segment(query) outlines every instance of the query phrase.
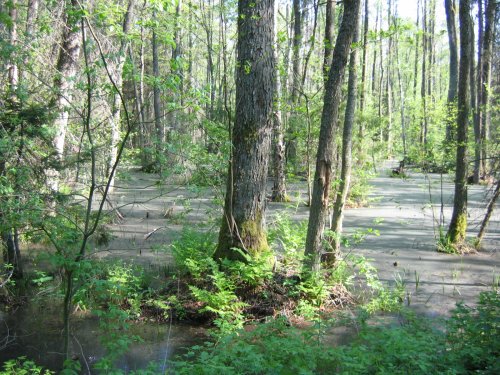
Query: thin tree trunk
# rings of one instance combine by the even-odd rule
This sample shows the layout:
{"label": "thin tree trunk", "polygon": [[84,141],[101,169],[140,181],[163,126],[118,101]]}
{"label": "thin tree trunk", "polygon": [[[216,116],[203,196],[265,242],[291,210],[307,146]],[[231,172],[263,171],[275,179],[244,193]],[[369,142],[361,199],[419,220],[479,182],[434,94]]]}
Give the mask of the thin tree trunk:
{"label": "thin tree trunk", "polygon": [[[331,266],[335,264],[339,257],[340,247],[340,237],[342,233],[343,215],[346,201],[350,185],[352,162],[352,142],[355,117],[357,90],[357,48],[352,48],[350,55],[349,70],[347,101],[343,128],[342,147],[342,156],[340,180],[340,184],[336,194],[336,199],[333,212],[331,230],[335,232],[335,236],[330,239],[331,250],[326,254],[325,262]],[[359,25],[355,25],[353,43],[357,43],[359,38]]]}
{"label": "thin tree trunk", "polygon": [[495,30],[496,11],[498,4],[496,0],[488,0],[485,17],[485,28],[483,37],[482,68],[481,70],[482,76],[481,82],[482,86],[481,103],[481,160],[482,169],[485,174],[489,173],[487,166],[488,155],[487,151],[488,141],[490,137],[491,109],[490,90],[491,92],[491,79],[492,59]]}
{"label": "thin tree trunk", "polygon": [[[55,135],[52,143],[56,153],[57,162],[61,164],[63,159],[64,147],[69,118],[69,111],[72,99],[72,92],[77,72],[78,59],[80,54],[80,29],[79,20],[73,16],[79,8],[79,0],[66,0],[62,41],[60,47],[56,68],[58,72],[54,81],[55,93],[53,104],[57,116],[54,122]],[[47,171],[47,184],[52,191],[57,192],[59,187],[59,172],[57,168]]]}
{"label": "thin tree trunk", "polygon": [[449,78],[447,102],[447,108],[448,114],[446,126],[446,136],[445,141],[449,148],[454,136],[453,127],[455,116],[456,101],[458,81],[458,58],[457,35],[455,19],[456,9],[455,0],[445,0],[445,6],[447,26],[449,49]]}
{"label": "thin tree trunk", "polygon": [[324,52],[323,71],[325,83],[328,78],[328,72],[332,61],[332,57],[334,41],[334,31],[335,9],[335,0],[327,0],[326,5],[325,31],[324,40]]}
{"label": "thin tree trunk", "polygon": [[[155,29],[152,30],[152,52],[153,74],[154,79],[153,94],[153,100],[154,120],[156,136],[155,148],[156,154],[155,162],[157,171],[161,173],[162,169],[162,157],[165,139],[165,131],[161,119],[161,107],[160,84],[159,79],[160,79],[157,34]],[[157,14],[153,13],[153,18],[155,18]]]}
{"label": "thin tree trunk", "polygon": [[[421,94],[422,111],[421,130],[420,141],[425,150],[427,143],[428,120],[427,115],[427,95],[428,71],[427,67],[428,57],[428,45],[429,41],[428,32],[428,15],[427,6],[428,0],[423,0],[422,22],[423,30],[423,45],[422,49],[423,53],[422,57],[422,61]],[[427,154],[426,149],[423,153]]]}
{"label": "thin tree trunk", "polygon": [[365,0],[364,5],[363,37],[363,41],[362,60],[361,70],[360,95],[360,104],[359,104],[361,116],[362,118],[359,125],[359,131],[358,135],[359,139],[359,153],[358,157],[361,158],[362,156],[362,146],[364,135],[364,113],[366,92],[365,91],[367,56],[368,35],[369,21],[369,0]]}
{"label": "thin tree trunk", "polygon": [[485,216],[481,224],[480,229],[477,236],[476,243],[476,249],[480,249],[483,238],[488,224],[494,209],[495,204],[498,199],[500,195],[500,178],[497,182],[495,189],[491,198],[488,203]]}
{"label": "thin tree trunk", "polygon": [[474,183],[478,183],[482,172],[481,152],[482,148],[481,141],[481,135],[483,131],[482,116],[482,106],[481,108],[483,89],[483,83],[482,81],[483,77],[482,70],[483,66],[482,62],[483,50],[484,21],[483,2],[485,0],[478,0],[478,36],[477,41],[477,71],[475,75],[475,79],[476,89],[474,97],[474,113],[473,111],[474,125],[475,151],[475,158],[473,176]]}
{"label": "thin tree trunk", "polygon": [[276,72],[273,49],[274,5],[273,0],[264,0],[257,2],[250,0],[238,0],[238,30],[236,86],[236,109],[234,129],[232,136],[233,149],[229,169],[224,212],[217,250],[214,255],[215,259],[245,259],[233,248],[237,248],[253,256],[257,256],[268,248],[265,227],[266,184],[273,122],[274,76]]}
{"label": "thin tree trunk", "polygon": [[470,25],[471,20],[470,13],[470,0],[460,0],[459,14],[460,28],[460,61],[458,91],[457,141],[456,168],[454,204],[452,217],[448,231],[447,236],[451,243],[456,246],[460,244],[465,240],[467,225],[467,131],[468,129],[470,104],[468,96],[469,94],[469,86],[470,64],[471,59],[470,52]]}
{"label": "thin tree trunk", "polygon": [[321,257],[323,236],[329,201],[329,195],[332,172],[332,158],[335,136],[338,129],[337,119],[341,96],[341,92],[344,74],[351,46],[359,16],[360,0],[345,0],[342,21],[333,54],[333,60],[325,90],[324,104],[323,108],[316,165],[313,188],[313,192],[306,243],[304,271],[315,271],[319,270]]}
{"label": "thin tree trunk", "polygon": [[[8,12],[10,21],[7,28],[8,30],[8,35],[9,43],[12,49],[14,49],[18,43],[17,22],[18,11],[17,8],[17,0],[11,0],[8,5]],[[8,73],[9,90],[11,98],[16,98],[16,91],[18,87],[19,77],[19,72],[17,62],[15,61],[16,57],[14,52],[11,52],[11,57],[7,67]]]}
{"label": "thin tree trunk", "polygon": [[[114,186],[115,175],[111,175],[118,153],[118,145],[120,141],[121,109],[122,106],[120,96],[118,92],[114,92],[113,99],[110,129],[111,137],[110,151],[106,175],[110,177],[110,184],[111,190]],[[135,0],[129,0],[127,10],[124,16],[122,27],[123,34],[118,53],[118,57],[115,68],[115,75],[114,79],[115,85],[115,89],[121,92],[123,85],[123,69],[125,62],[129,43],[126,39],[130,31],[132,25]]]}
{"label": "thin tree trunk", "polygon": [[274,54],[274,58],[276,65],[276,70],[274,84],[274,98],[273,105],[274,111],[273,115],[274,133],[275,140],[274,141],[274,182],[272,194],[272,200],[275,202],[283,202],[287,201],[285,177],[285,153],[284,134],[282,121],[281,100],[281,95],[282,91],[281,84],[281,77],[279,71],[277,28],[278,2],[275,2],[273,36]]}
{"label": "thin tree trunk", "polygon": [[299,101],[301,89],[300,85],[301,81],[301,71],[300,67],[301,62],[300,55],[302,44],[302,40],[303,36],[302,31],[302,21],[301,0],[293,0],[293,31],[292,60],[292,73],[290,105],[292,114],[291,113],[288,129],[286,151],[287,160],[294,170],[297,166],[297,114],[295,109]]}

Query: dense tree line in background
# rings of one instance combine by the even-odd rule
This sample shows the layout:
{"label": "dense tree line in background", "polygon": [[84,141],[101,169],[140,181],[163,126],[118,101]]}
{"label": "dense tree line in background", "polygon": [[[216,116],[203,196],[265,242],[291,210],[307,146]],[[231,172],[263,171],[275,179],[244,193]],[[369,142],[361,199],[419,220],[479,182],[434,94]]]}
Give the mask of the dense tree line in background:
{"label": "dense tree line in background", "polygon": [[[122,164],[135,165],[170,182],[182,175],[195,185],[227,186],[216,258],[239,258],[235,247],[254,256],[268,248],[265,230],[266,184],[272,180],[271,200],[286,202],[288,181],[306,180],[311,213],[307,237],[305,271],[318,270],[322,261],[334,265],[339,247],[338,237],[327,238],[330,211],[332,232],[341,233],[343,208],[356,183],[383,158],[398,158],[402,167],[416,165],[430,172],[456,172],[455,208],[447,238],[454,244],[464,241],[466,225],[467,179],[471,175],[476,183],[498,173],[500,68],[498,6],[495,0],[457,1],[417,0],[415,20],[400,15],[406,2],[365,0],[324,1],[314,0],[273,1],[197,0],[5,0],[0,3],[0,49],[2,68],[0,96],[0,225],[6,263],[10,264],[10,276],[22,277],[19,236],[32,240],[46,238],[64,260],[68,281],[66,303],[70,303],[75,264],[84,257],[88,240],[95,234],[100,217],[91,213],[102,209]],[[84,196],[84,212],[70,204]]]}

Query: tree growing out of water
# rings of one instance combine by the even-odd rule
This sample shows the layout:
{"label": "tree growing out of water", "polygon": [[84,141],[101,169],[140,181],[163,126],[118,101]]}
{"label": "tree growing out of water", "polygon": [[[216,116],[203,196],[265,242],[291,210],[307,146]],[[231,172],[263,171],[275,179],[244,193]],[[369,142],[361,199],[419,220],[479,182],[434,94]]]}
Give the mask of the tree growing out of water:
{"label": "tree growing out of water", "polygon": [[236,118],[232,135],[232,145],[223,218],[215,258],[239,259],[241,255],[232,248],[237,248],[252,255],[257,255],[268,248],[264,222],[266,199],[265,193],[273,123],[273,84],[275,77],[275,67],[273,47],[274,2],[270,0],[255,1],[247,0],[238,0],[238,31],[236,87]]}
{"label": "tree growing out of water", "polygon": [[333,152],[334,142],[338,128],[337,120],[341,97],[341,92],[345,70],[348,60],[351,46],[358,23],[360,4],[360,0],[345,0],[342,21],[333,53],[333,59],[325,89],[323,110],[321,119],[321,123],[312,198],[307,234],[305,254],[306,258],[305,271],[319,271],[323,240],[325,221],[329,204],[330,186],[332,181],[333,163]]}
{"label": "tree growing out of water", "polygon": [[455,189],[453,212],[447,235],[447,238],[452,246],[457,247],[464,242],[466,234],[467,224],[467,166],[468,162],[467,153],[467,138],[469,121],[470,103],[469,97],[470,83],[471,45],[470,28],[471,19],[470,12],[470,0],[460,0],[459,11],[460,35],[460,59],[459,72],[458,95],[457,135]]}

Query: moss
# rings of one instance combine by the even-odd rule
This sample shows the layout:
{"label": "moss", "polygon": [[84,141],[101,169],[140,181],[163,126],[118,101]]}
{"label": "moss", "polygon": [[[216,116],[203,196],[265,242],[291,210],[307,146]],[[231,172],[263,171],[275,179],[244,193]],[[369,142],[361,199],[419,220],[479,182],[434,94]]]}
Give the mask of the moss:
{"label": "moss", "polygon": [[450,240],[452,244],[457,244],[462,243],[465,239],[466,235],[467,223],[467,218],[466,213],[461,213],[457,215],[455,226],[451,229],[450,234]]}
{"label": "moss", "polygon": [[257,218],[254,220],[248,220],[241,223],[241,238],[243,242],[249,251],[252,256],[259,254],[270,249],[267,240],[267,234],[262,228],[262,222],[261,215],[257,215]]}

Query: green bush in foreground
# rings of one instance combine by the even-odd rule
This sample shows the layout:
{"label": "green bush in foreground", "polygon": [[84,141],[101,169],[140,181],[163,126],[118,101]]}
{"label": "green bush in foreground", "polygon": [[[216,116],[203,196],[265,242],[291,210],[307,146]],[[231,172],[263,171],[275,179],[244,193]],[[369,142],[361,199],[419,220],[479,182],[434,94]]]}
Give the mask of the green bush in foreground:
{"label": "green bush in foreground", "polygon": [[500,340],[498,340],[500,325],[500,300],[498,291],[482,292],[477,307],[472,308],[459,303],[446,324],[446,330],[436,328],[431,321],[410,316],[406,323],[397,327],[380,327],[364,325],[358,337],[348,345],[336,347],[326,345],[322,340],[321,332],[317,329],[301,330],[287,326],[287,322],[282,319],[260,325],[252,331],[226,337],[215,345],[209,344],[192,348],[190,352],[181,359],[171,363],[170,374],[342,374],[500,374]]}

